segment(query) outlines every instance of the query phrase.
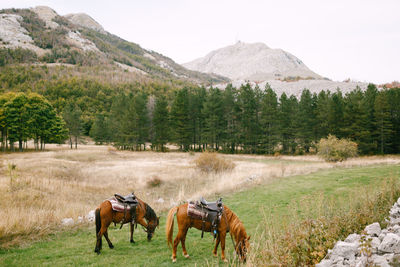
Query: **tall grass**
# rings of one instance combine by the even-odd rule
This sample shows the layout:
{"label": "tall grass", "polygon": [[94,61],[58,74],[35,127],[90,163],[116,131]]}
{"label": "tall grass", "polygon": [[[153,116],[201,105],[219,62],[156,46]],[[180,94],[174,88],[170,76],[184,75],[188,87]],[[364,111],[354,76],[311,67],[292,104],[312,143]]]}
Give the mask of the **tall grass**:
{"label": "tall grass", "polygon": [[[368,187],[361,192],[355,191],[347,198],[340,203],[331,197],[325,197],[324,195],[312,196],[302,200],[301,204],[291,204],[292,212],[287,218],[283,220],[283,224],[277,225],[273,223],[277,219],[267,215],[264,219],[265,228],[259,238],[261,241],[252,250],[248,264],[251,266],[311,266],[322,260],[326,254],[328,249],[332,248],[338,240],[343,240],[350,234],[356,232],[360,233],[367,225],[374,222],[379,222],[383,227],[386,224],[385,219],[388,215],[390,208],[400,195],[400,184],[399,179],[385,179],[380,186]],[[301,210],[306,212],[298,213],[299,205],[301,205]]]}

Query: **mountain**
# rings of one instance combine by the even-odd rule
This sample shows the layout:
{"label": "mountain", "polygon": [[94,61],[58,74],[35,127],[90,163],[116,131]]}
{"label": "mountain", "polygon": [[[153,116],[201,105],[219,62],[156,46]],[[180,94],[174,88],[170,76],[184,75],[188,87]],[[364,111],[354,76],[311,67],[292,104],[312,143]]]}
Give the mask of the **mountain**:
{"label": "mountain", "polygon": [[166,81],[176,80],[205,85],[212,83],[227,82],[227,78],[212,74],[206,74],[186,69],[169,58],[154,51],[144,49],[140,45],[125,40],[105,31],[103,27],[88,15],[82,13],[63,16],[58,15],[54,10],[44,5],[28,9],[6,9],[0,10],[0,66],[25,63],[32,64],[44,64],[50,66],[55,64],[73,66],[85,66],[92,69],[98,67],[109,72],[117,72],[117,75],[127,77],[126,73],[130,73],[130,81],[156,79]]}
{"label": "mountain", "polygon": [[238,80],[261,81],[277,79],[285,80],[286,79],[321,79],[322,77],[309,69],[302,61],[293,55],[281,49],[272,49],[263,43],[245,43],[240,41],[235,44],[211,52],[204,57],[195,60],[182,65],[189,69],[206,73],[215,73],[229,78],[233,80]]}

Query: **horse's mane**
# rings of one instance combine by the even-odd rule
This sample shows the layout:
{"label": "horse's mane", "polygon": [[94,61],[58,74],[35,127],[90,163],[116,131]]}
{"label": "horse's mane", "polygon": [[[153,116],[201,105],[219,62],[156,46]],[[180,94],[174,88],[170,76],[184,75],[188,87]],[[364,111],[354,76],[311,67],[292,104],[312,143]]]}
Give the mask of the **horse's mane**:
{"label": "horse's mane", "polygon": [[157,220],[157,217],[155,212],[146,202],[145,205],[145,210],[146,210],[145,214],[145,218],[150,221],[153,220]]}
{"label": "horse's mane", "polygon": [[229,226],[229,230],[235,239],[236,243],[240,242],[243,238],[247,238],[247,234],[243,224],[235,213],[225,206],[224,205],[224,209],[226,213],[227,219]]}

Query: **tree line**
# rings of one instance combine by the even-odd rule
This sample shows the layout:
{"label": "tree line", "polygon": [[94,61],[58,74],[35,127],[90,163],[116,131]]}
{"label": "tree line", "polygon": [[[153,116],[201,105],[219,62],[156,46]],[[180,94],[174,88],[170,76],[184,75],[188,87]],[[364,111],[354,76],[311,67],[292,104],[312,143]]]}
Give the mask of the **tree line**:
{"label": "tree line", "polygon": [[304,88],[299,99],[292,95],[288,96],[284,93],[279,97],[268,84],[263,90],[257,86],[253,88],[247,83],[238,88],[229,85],[224,89],[213,88],[185,87],[174,92],[170,98],[162,94],[155,96],[144,92],[130,93],[121,92],[112,98],[110,110],[96,114],[89,134],[99,143],[114,143],[119,149],[141,150],[146,149],[145,143],[150,142],[152,149],[164,151],[166,143],[176,143],[182,151],[207,149],[229,153],[244,153],[273,154],[277,152],[284,154],[298,154],[310,152],[320,139],[331,134],[341,138],[349,138],[357,143],[361,154],[400,153],[400,88],[379,90],[371,83],[365,92],[358,88],[344,95],[339,90],[335,92],[325,91],[315,94]]}
{"label": "tree line", "polygon": [[66,138],[66,133],[65,123],[61,116],[58,115],[50,102],[40,95],[35,93],[10,93],[0,95],[0,120],[1,142],[1,147],[2,151],[10,150],[15,151],[14,143],[18,142],[18,147],[19,151],[23,151],[27,146],[27,141],[33,139],[35,149],[40,150],[44,149],[46,143],[62,143]]}

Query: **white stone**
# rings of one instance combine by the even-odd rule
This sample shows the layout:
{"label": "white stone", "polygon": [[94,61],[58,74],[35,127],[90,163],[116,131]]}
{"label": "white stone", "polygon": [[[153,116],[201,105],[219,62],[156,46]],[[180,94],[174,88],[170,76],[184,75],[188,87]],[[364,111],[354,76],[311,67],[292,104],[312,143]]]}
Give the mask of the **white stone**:
{"label": "white stone", "polygon": [[315,267],[329,267],[333,265],[333,262],[332,261],[327,259],[323,259],[320,263],[316,264]]}
{"label": "white stone", "polygon": [[165,202],[163,198],[160,198],[156,201],[159,203],[164,203]]}
{"label": "white stone", "polygon": [[341,241],[338,241],[334,247],[332,251],[332,256],[331,260],[334,256],[344,257],[343,258],[350,260],[354,260],[356,255],[358,251],[358,245],[354,243],[350,243]]}
{"label": "white stone", "polygon": [[382,241],[378,248],[378,251],[382,253],[400,253],[400,237],[397,235],[392,233],[388,233]]}
{"label": "white stone", "polygon": [[63,220],[62,218],[61,224],[65,226],[70,226],[74,224],[74,220],[71,218],[64,218]]}
{"label": "white stone", "polygon": [[101,33],[106,34],[106,33],[104,29],[101,25],[88,15],[84,13],[78,13],[76,14],[68,14],[64,16],[66,18],[71,22],[77,25],[87,28],[95,30]]}
{"label": "white stone", "polygon": [[353,243],[358,243],[360,240],[361,236],[355,233],[351,234],[344,240],[344,242]]}
{"label": "white stone", "polygon": [[392,218],[391,216],[389,223],[391,226],[400,224],[400,218]]}
{"label": "white stone", "polygon": [[397,205],[399,205],[400,207],[400,197],[397,201]]}
{"label": "white stone", "polygon": [[387,261],[385,257],[383,256],[378,255],[374,255],[373,254],[372,259],[374,266],[386,267],[390,267],[390,266]]}
{"label": "white stone", "polygon": [[381,240],[379,238],[375,237],[373,237],[371,241],[371,247],[373,248],[374,252],[376,252],[378,248],[381,243]]}
{"label": "white stone", "polygon": [[91,210],[86,216],[87,217],[85,217],[87,221],[92,222],[96,221],[95,220],[95,210]]}
{"label": "white stone", "polygon": [[373,237],[378,237],[381,231],[381,227],[380,227],[379,223],[376,222],[376,223],[371,224],[365,227],[364,231],[369,235]]}

